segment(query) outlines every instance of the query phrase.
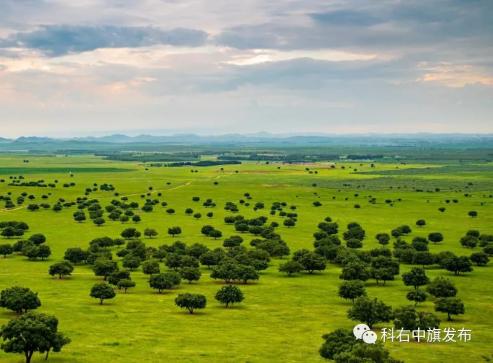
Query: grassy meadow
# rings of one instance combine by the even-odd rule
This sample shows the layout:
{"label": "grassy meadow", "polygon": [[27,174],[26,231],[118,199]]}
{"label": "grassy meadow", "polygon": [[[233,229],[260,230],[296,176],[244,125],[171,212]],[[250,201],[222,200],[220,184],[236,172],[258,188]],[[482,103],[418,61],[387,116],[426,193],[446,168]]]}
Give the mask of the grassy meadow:
{"label": "grassy meadow", "polygon": [[[281,225],[276,229],[293,252],[302,248],[313,249],[313,236],[319,222],[328,216],[338,223],[341,235],[349,222],[359,222],[366,231],[363,249],[379,247],[374,236],[404,224],[410,225],[413,231],[405,240],[442,231],[445,241],[436,245],[430,244],[430,252],[451,251],[459,255],[470,255],[472,251],[461,246],[459,240],[470,228],[493,234],[493,163],[441,164],[424,162],[419,164],[348,162],[307,164],[253,163],[206,167],[154,167],[135,162],[108,161],[94,156],[41,156],[4,154],[0,158],[0,196],[12,192],[13,201],[22,192],[35,195],[34,202],[54,204],[60,197],[70,202],[83,195],[86,188],[105,183],[113,184],[120,196],[115,198],[114,191],[95,191],[88,197],[98,199],[103,207],[123,195],[142,204],[146,193],[168,203],[167,207],[156,205],[151,213],[137,211],[143,220],[138,224],[109,221],[99,228],[89,220],[79,224],[71,218],[76,206],[57,212],[49,209],[30,212],[25,205],[7,210],[0,201],[0,221],[20,220],[30,224],[29,234],[44,233],[53,253],[47,261],[29,261],[19,254],[0,258],[0,290],[15,285],[28,287],[39,293],[42,304],[38,311],[55,315],[60,320],[60,330],[73,340],[59,353],[51,353],[49,362],[91,363],[176,362],[322,362],[318,350],[323,341],[321,336],[338,328],[351,328],[356,324],[345,316],[352,303],[338,297],[340,267],[331,264],[321,273],[288,277],[277,271],[283,260],[273,259],[258,281],[240,286],[246,296],[244,302],[227,310],[214,299],[215,292],[225,283],[210,278],[208,269],[203,266],[200,282],[189,284],[184,282],[176,289],[159,294],[149,287],[146,276],[140,270],[131,273],[137,285],[126,294],[118,291],[116,297],[101,306],[88,294],[92,285],[102,280],[87,266],[76,266],[71,277],[60,280],[49,275],[48,267],[61,258],[68,247],[87,247],[93,238],[105,236],[116,238],[126,227],[153,228],[160,233],[155,239],[141,238],[150,247],[179,240],[188,243],[200,242],[211,248],[220,247],[225,237],[238,234],[232,225],[225,224],[224,217],[232,214],[223,207],[228,200],[237,203],[240,214],[248,218],[264,215]],[[493,319],[493,271],[490,263],[460,277],[439,268],[427,268],[429,278],[442,275],[454,280],[467,311],[449,323],[444,313],[436,313],[442,321],[441,327],[467,328],[472,330],[472,341],[465,343],[386,343],[391,355],[406,362],[470,362],[493,361]],[[369,297],[377,297],[393,307],[408,305],[406,294],[410,289],[398,278],[380,287],[371,279],[366,284]],[[183,292],[202,293],[208,298],[207,308],[191,316],[174,305],[174,297]],[[298,222],[294,228],[282,226],[282,217],[269,215],[270,204],[277,201],[297,206]],[[44,180],[48,182],[59,181],[56,188],[8,186],[11,175],[23,175],[26,181]],[[223,237],[216,240],[202,236],[200,229],[208,223],[223,232]],[[24,357],[1,351],[0,362],[21,363]],[[0,309],[0,324],[4,324],[16,315],[5,309]],[[170,226],[181,226],[183,234],[173,238],[166,233]],[[418,306],[420,310],[433,311],[433,303],[431,299]],[[203,214],[199,220],[185,214],[187,207]],[[252,198],[248,207],[237,202],[250,192]],[[201,203],[208,198],[213,199],[217,207],[205,208]],[[253,210],[255,202],[265,202],[265,209]],[[244,234],[244,245],[248,246],[254,235]],[[427,225],[419,228],[414,223],[422,217]],[[33,362],[44,362],[44,356],[36,353]],[[477,210],[478,218],[468,217],[469,210]],[[413,266],[401,264],[401,274]],[[166,213],[166,208],[174,208],[176,212],[173,216]],[[65,188],[61,185],[74,182],[76,186]],[[192,196],[200,196],[200,202],[192,202]],[[313,201],[320,201],[323,206],[313,207]],[[1,239],[0,243],[11,243],[16,240]],[[210,210],[215,214],[211,219],[205,216]],[[369,203],[369,196],[377,199],[375,204]],[[41,196],[49,193],[48,199],[42,201]]]}

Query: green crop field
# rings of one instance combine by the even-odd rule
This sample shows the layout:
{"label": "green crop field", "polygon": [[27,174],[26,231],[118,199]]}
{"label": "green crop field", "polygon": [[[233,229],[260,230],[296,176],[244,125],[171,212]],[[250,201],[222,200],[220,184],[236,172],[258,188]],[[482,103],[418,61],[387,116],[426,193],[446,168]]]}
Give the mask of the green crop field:
{"label": "green crop field", "polygon": [[[37,311],[54,315],[59,319],[59,329],[72,340],[60,353],[51,353],[48,361],[77,363],[192,362],[323,362],[318,351],[323,342],[322,336],[338,328],[351,328],[357,323],[346,316],[352,303],[337,296],[341,266],[329,262],[324,271],[290,277],[278,271],[279,266],[291,257],[272,258],[267,269],[259,272],[260,280],[238,285],[246,296],[242,303],[226,308],[214,300],[215,292],[226,283],[210,278],[211,270],[201,265],[202,278],[190,284],[184,281],[177,287],[159,294],[149,286],[148,278],[139,268],[130,273],[137,286],[124,293],[117,289],[116,297],[101,304],[89,295],[92,285],[102,281],[88,265],[76,265],[72,276],[61,279],[48,275],[49,266],[63,259],[65,250],[72,247],[88,248],[91,239],[107,236],[116,239],[125,228],[154,228],[159,234],[154,238],[140,237],[147,246],[169,245],[178,240],[188,244],[201,243],[212,249],[221,247],[225,238],[239,234],[223,217],[235,214],[249,218],[264,216],[280,224],[275,230],[287,244],[292,254],[302,248],[313,250],[314,237],[318,224],[328,217],[338,223],[340,238],[349,222],[359,222],[366,232],[362,250],[380,247],[374,235],[408,224],[413,231],[402,238],[410,243],[415,236],[427,237],[430,232],[442,232],[444,242],[429,245],[430,252],[450,251],[458,255],[470,256],[472,252],[481,251],[481,247],[463,248],[459,242],[468,230],[478,230],[483,234],[493,234],[493,162],[442,163],[422,161],[418,164],[351,162],[300,164],[249,162],[241,164],[204,167],[155,167],[137,162],[112,161],[93,156],[42,156],[5,154],[0,156],[0,196],[10,196],[13,202],[24,192],[35,197],[8,209],[0,199],[0,221],[24,221],[30,226],[24,238],[36,233],[44,233],[52,253],[47,260],[32,261],[18,253],[0,259],[0,290],[13,286],[27,287],[37,292],[42,304]],[[490,294],[493,289],[492,268],[489,264],[459,276],[433,265],[426,267],[427,277],[445,276],[453,281],[465,306],[465,313],[448,322],[444,313],[436,312],[441,321],[440,327],[466,328],[472,330],[472,341],[451,343],[386,342],[385,346],[394,358],[409,362],[487,362],[493,360],[493,301]],[[139,223],[111,221],[104,212],[106,223],[97,227],[89,218],[81,224],[73,220],[76,204],[56,212],[51,208],[59,199],[74,201],[95,185],[107,183],[116,187],[111,191],[98,190],[90,192],[87,199],[97,199],[103,208],[124,196],[140,205],[135,211],[142,218]],[[372,279],[366,281],[367,294],[395,308],[410,304],[405,295],[412,288],[403,284],[400,275],[380,286]],[[186,292],[206,295],[208,306],[192,315],[176,306],[174,300],[177,295]],[[269,214],[273,202],[286,202],[286,212],[294,211],[298,215],[295,227],[283,226],[284,216]],[[40,181],[57,184],[53,187],[8,185],[19,177],[21,182]],[[215,239],[202,235],[201,227],[211,225],[222,232],[222,238]],[[24,362],[23,356],[1,351],[0,362]],[[0,326],[17,316],[9,310],[0,309]],[[160,200],[150,213],[140,210],[147,198]],[[419,311],[435,312],[431,296],[417,307]],[[31,212],[26,206],[32,203],[46,203],[51,206]],[[242,233],[244,247],[250,248],[250,241],[257,237],[250,233]],[[180,226],[183,233],[172,238],[167,232],[171,226]],[[227,202],[235,203],[239,210],[236,214],[223,208]],[[200,220],[185,213],[186,207],[202,214]],[[114,260],[122,262],[116,253],[125,246],[111,248]],[[19,238],[1,238],[0,244],[15,243]],[[202,203],[210,197],[216,206],[205,208]],[[401,263],[400,274],[416,266]],[[44,362],[44,354],[34,354],[33,362]],[[415,223],[419,219],[426,219],[426,226],[418,227]],[[253,210],[256,202],[264,202],[265,208]],[[392,326],[392,322],[377,324],[376,329]],[[473,210],[479,214],[473,218],[467,214]],[[173,215],[165,211],[170,208],[176,209]],[[168,268],[161,262],[161,272]]]}

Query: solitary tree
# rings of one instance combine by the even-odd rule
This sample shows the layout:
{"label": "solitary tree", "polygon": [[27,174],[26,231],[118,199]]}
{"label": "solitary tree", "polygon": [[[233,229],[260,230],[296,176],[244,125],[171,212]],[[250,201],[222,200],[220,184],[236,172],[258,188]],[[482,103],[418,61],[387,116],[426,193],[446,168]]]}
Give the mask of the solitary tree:
{"label": "solitary tree", "polygon": [[317,254],[312,252],[309,252],[302,255],[298,258],[295,260],[298,262],[303,266],[303,270],[307,271],[309,274],[313,274],[316,271],[321,271],[326,269],[326,262],[324,258]]}
{"label": "solitary tree", "polygon": [[37,308],[42,305],[38,297],[37,293],[35,293],[28,288],[14,286],[1,291],[0,296],[0,306],[16,312],[17,314],[21,314]]}
{"label": "solitary tree", "polygon": [[182,229],[180,227],[176,226],[168,228],[168,234],[172,236],[173,238],[176,235],[180,235],[182,233]]}
{"label": "solitary tree", "polygon": [[209,251],[209,248],[206,246],[200,243],[195,243],[190,246],[186,248],[186,254],[192,256],[197,259],[201,259],[199,258],[204,254]]}
{"label": "solitary tree", "polygon": [[98,283],[93,286],[90,293],[90,296],[96,298],[100,300],[100,305],[102,305],[104,300],[114,298],[116,294],[114,290],[109,284],[105,283]]}
{"label": "solitary tree", "polygon": [[258,273],[253,266],[246,265],[242,265],[240,264],[237,269],[236,272],[236,278],[240,281],[245,284],[247,284],[249,280],[257,280],[259,279],[259,275]]}
{"label": "solitary tree", "polygon": [[187,293],[183,294],[179,294],[175,299],[175,304],[181,308],[186,308],[192,315],[196,309],[202,309],[206,307],[206,296],[199,294],[194,294]]}
{"label": "solitary tree", "polygon": [[471,235],[465,235],[467,236],[463,236],[460,240],[460,242],[463,247],[470,248],[475,248],[479,243],[479,238],[475,236]]}
{"label": "solitary tree", "polygon": [[8,244],[1,244],[0,247],[0,255],[3,255],[5,259],[6,258],[8,254],[9,255],[13,253],[13,250],[12,245]]}
{"label": "solitary tree", "polygon": [[243,293],[237,286],[233,285],[226,285],[228,286],[224,286],[219,290],[218,290],[215,296],[216,300],[223,304],[225,304],[226,308],[228,308],[230,304],[238,303],[244,300],[244,296]]}
{"label": "solitary tree", "polygon": [[144,274],[151,275],[160,273],[159,261],[152,259],[151,260],[147,260],[142,263],[142,270]]}
{"label": "solitary tree", "polygon": [[151,276],[149,281],[150,287],[158,290],[158,293],[162,293],[163,290],[167,289],[171,289],[176,286],[180,284],[181,278],[179,274],[175,272],[166,272],[168,273],[163,273]]}
{"label": "solitary tree", "polygon": [[51,255],[51,250],[49,246],[45,245],[42,245],[38,247],[38,258],[42,258],[40,259],[43,260],[47,258]]}
{"label": "solitary tree", "polygon": [[348,248],[359,249],[357,248],[362,248],[363,244],[361,240],[355,238],[351,238],[346,241],[346,244]]}
{"label": "solitary tree", "polygon": [[376,238],[379,244],[383,245],[387,245],[389,243],[390,239],[390,235],[387,233],[378,233],[376,236]]}
{"label": "solitary tree", "polygon": [[345,281],[341,284],[339,288],[338,295],[342,298],[350,300],[354,303],[355,299],[362,296],[366,296],[365,286],[363,281],[357,280],[348,280],[350,281]]}
{"label": "solitary tree", "polygon": [[39,245],[45,242],[46,242],[46,237],[42,234],[38,233],[30,236],[28,240],[34,244],[37,245]]}
{"label": "solitary tree", "polygon": [[123,280],[119,280],[117,284],[118,289],[123,290],[125,294],[129,288],[132,288],[136,286],[136,283],[133,281],[129,279],[121,279]]}
{"label": "solitary tree", "polygon": [[298,262],[293,260],[282,264],[279,267],[279,271],[285,273],[289,276],[293,276],[291,275],[298,273],[303,270],[303,266]]}
{"label": "solitary tree", "polygon": [[184,267],[180,270],[180,274],[183,279],[189,281],[187,282],[192,283],[192,281],[197,281],[200,279],[201,275],[200,269],[197,267]]}
{"label": "solitary tree", "polygon": [[456,275],[460,275],[462,273],[466,272],[470,272],[473,270],[471,260],[466,256],[455,256],[448,258],[444,259],[441,263],[441,266],[448,270],[448,271],[452,272]]}
{"label": "solitary tree", "polygon": [[137,256],[136,256],[131,253],[128,253],[123,259],[122,263],[123,267],[124,267],[132,271],[133,270],[137,269],[140,265],[141,263],[141,259]]}
{"label": "solitary tree", "polygon": [[342,362],[383,362],[390,363],[401,362],[391,357],[389,351],[385,349],[384,345],[382,343],[372,344],[361,344],[359,340],[354,339],[353,345],[349,346],[345,346],[341,347],[342,351],[335,355],[335,361],[339,363]]}
{"label": "solitary tree", "polygon": [[105,223],[105,219],[101,217],[98,217],[93,220],[93,222],[97,227],[101,226]]}
{"label": "solitary tree", "polygon": [[144,235],[149,238],[157,237],[158,233],[155,229],[151,228],[146,228],[144,231]]}
{"label": "solitary tree", "polygon": [[209,251],[200,256],[200,263],[208,267],[209,268],[218,264],[224,258],[225,254],[225,252],[221,249],[217,249],[215,250]]}
{"label": "solitary tree", "polygon": [[435,301],[435,311],[443,312],[447,313],[448,321],[452,321],[452,315],[464,314],[465,311],[463,302],[459,298],[453,297],[447,297],[445,298],[441,298]]}
{"label": "solitary tree", "polygon": [[16,230],[12,227],[10,226],[3,229],[2,229],[1,233],[0,233],[2,237],[4,237],[8,239],[13,237],[16,236]]}
{"label": "solitary tree", "polygon": [[377,299],[372,299],[362,296],[355,300],[353,306],[349,309],[348,313],[348,317],[352,320],[359,321],[367,324],[370,329],[376,324],[380,322],[387,322],[391,320],[393,316],[391,307],[386,305],[381,301]]}
{"label": "solitary tree", "polygon": [[433,265],[436,261],[436,257],[432,253],[425,251],[419,251],[415,253],[414,253],[412,261],[412,263],[418,265],[422,265],[424,269],[425,264],[426,265]]}
{"label": "solitary tree", "polygon": [[425,292],[424,291],[420,289],[415,289],[417,290],[413,290],[407,293],[406,298],[409,300],[414,302],[416,307],[418,303],[426,301],[427,296]]}
{"label": "solitary tree", "polygon": [[426,330],[435,328],[439,328],[440,321],[437,316],[431,313],[423,312],[417,312],[415,307],[411,306],[404,306],[394,310],[394,327],[399,330],[402,329],[411,331],[419,329]]}
{"label": "solitary tree", "polygon": [[429,282],[429,278],[427,277],[424,269],[422,268],[416,268],[411,268],[410,272],[404,273],[402,275],[402,279],[405,285],[408,286],[413,286],[416,290],[420,286],[425,285]]}
{"label": "solitary tree", "polygon": [[208,235],[208,236],[213,238],[216,239],[221,238],[222,236],[222,232],[216,229],[212,230]]}
{"label": "solitary tree", "polygon": [[370,272],[370,276],[376,280],[378,285],[381,280],[385,286],[386,281],[393,280],[395,275],[399,274],[399,265],[398,261],[392,259],[392,258],[383,255],[372,257]]}
{"label": "solitary tree", "polygon": [[336,355],[343,352],[351,350],[352,348],[358,341],[356,340],[352,331],[348,329],[338,329],[330,333],[323,335],[324,342],[322,346],[319,351],[320,355],[324,358],[334,360]]}
{"label": "solitary tree", "polygon": [[444,240],[442,233],[438,232],[433,232],[428,234],[428,240],[434,243],[438,243]]}
{"label": "solitary tree", "polygon": [[49,267],[49,274],[52,276],[58,275],[59,279],[61,279],[65,276],[70,276],[74,268],[72,264],[70,262],[66,261],[62,261],[54,264]]}
{"label": "solitary tree", "polygon": [[120,233],[121,237],[128,239],[136,238],[140,237],[141,233],[135,228],[131,227],[132,228],[127,228]]}
{"label": "solitary tree", "polygon": [[50,351],[60,352],[63,346],[70,343],[70,339],[66,337],[58,331],[58,321],[56,317],[48,315],[31,312],[16,319],[10,320],[0,331],[0,336],[4,341],[1,348],[7,353],[23,353],[25,357],[25,362],[30,363],[34,352],[46,353],[45,359],[47,359]]}
{"label": "solitary tree", "polygon": [[370,275],[367,265],[360,261],[350,261],[343,267],[341,275],[339,277],[344,280],[358,280],[365,281],[369,279]]}
{"label": "solitary tree", "polygon": [[201,228],[201,233],[207,236],[208,236],[211,231],[214,230],[214,227],[210,225],[206,225]]}
{"label": "solitary tree", "polygon": [[225,239],[223,243],[223,246],[227,248],[231,248],[235,247],[240,246],[243,241],[243,238],[240,236],[236,236],[236,235]]}
{"label": "solitary tree", "polygon": [[93,265],[93,272],[94,270],[96,276],[103,276],[105,281],[109,275],[114,272],[118,270],[118,267],[116,262],[108,259],[100,258],[95,261]]}
{"label": "solitary tree", "polygon": [[427,287],[427,292],[434,296],[438,298],[448,297],[452,297],[456,296],[457,292],[457,288],[455,286],[452,281],[443,277],[436,277]]}
{"label": "solitary tree", "polygon": [[74,221],[81,223],[85,220],[86,220],[86,216],[85,213],[81,211],[78,211],[73,214]]}
{"label": "solitary tree", "polygon": [[470,257],[471,261],[477,265],[478,266],[484,266],[488,264],[489,260],[488,254],[487,254],[484,252],[475,252],[477,253],[472,253]]}
{"label": "solitary tree", "polygon": [[283,225],[289,228],[290,227],[291,227],[295,226],[296,222],[296,220],[292,218],[288,218],[284,220]]}
{"label": "solitary tree", "polygon": [[64,258],[65,260],[69,261],[73,264],[77,264],[85,262],[88,256],[88,252],[81,249],[81,248],[77,247],[75,248],[69,248],[65,251]]}

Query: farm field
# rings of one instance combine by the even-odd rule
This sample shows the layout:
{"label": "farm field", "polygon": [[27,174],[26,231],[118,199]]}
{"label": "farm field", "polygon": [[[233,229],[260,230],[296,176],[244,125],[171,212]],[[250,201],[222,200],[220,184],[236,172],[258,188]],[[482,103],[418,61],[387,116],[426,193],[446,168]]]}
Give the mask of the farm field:
{"label": "farm field", "polygon": [[[50,353],[49,362],[92,363],[111,361],[116,363],[151,362],[323,362],[318,351],[323,342],[322,336],[338,328],[351,328],[356,324],[346,316],[352,303],[337,296],[341,266],[329,262],[324,271],[311,274],[301,273],[289,278],[277,269],[291,257],[273,258],[266,270],[260,271],[259,281],[238,285],[246,296],[243,302],[227,310],[213,298],[225,282],[210,278],[210,269],[201,265],[202,276],[198,282],[182,282],[179,287],[159,294],[149,286],[148,277],[139,269],[130,273],[137,285],[126,293],[117,290],[117,296],[101,305],[89,295],[92,285],[102,281],[88,265],[76,265],[72,276],[61,279],[48,275],[49,266],[62,259],[67,248],[76,247],[88,248],[92,239],[107,236],[116,239],[125,228],[154,228],[159,234],[153,238],[140,238],[147,246],[158,247],[178,240],[188,244],[201,243],[212,249],[221,247],[225,238],[240,234],[223,218],[235,214],[250,218],[264,216],[280,225],[275,230],[287,244],[292,253],[301,249],[312,249],[317,225],[327,217],[338,223],[340,238],[350,222],[358,222],[366,232],[362,250],[380,247],[374,235],[405,225],[411,226],[412,232],[402,238],[410,243],[415,236],[426,237],[432,232],[442,232],[444,242],[429,245],[430,252],[450,251],[462,257],[481,250],[464,248],[459,242],[468,230],[478,230],[483,234],[493,234],[493,163],[428,163],[412,164],[357,162],[315,163],[311,164],[249,163],[204,167],[156,167],[136,162],[111,161],[93,156],[43,156],[2,154],[0,160],[0,196],[11,195],[13,201],[23,192],[34,195],[34,199],[8,210],[0,200],[0,222],[23,221],[31,227],[26,234],[43,233],[52,252],[47,260],[31,261],[17,253],[0,259],[0,290],[16,285],[30,288],[39,294],[42,305],[37,311],[55,315],[59,320],[59,329],[72,340],[60,353]],[[465,306],[465,313],[447,322],[445,313],[437,312],[442,322],[440,327],[466,328],[472,331],[472,341],[451,343],[386,343],[386,347],[394,358],[407,362],[487,362],[493,360],[491,345],[493,338],[492,263],[459,276],[433,265],[426,268],[427,277],[445,276],[453,281]],[[25,207],[30,203],[47,203],[52,206],[61,198],[71,202],[83,196],[86,188],[94,188],[94,183],[114,185],[114,191],[95,190],[87,198],[97,199],[103,208],[114,199],[128,198],[128,202],[138,202],[141,221],[137,223],[106,220],[102,226],[96,226],[89,218],[81,224],[73,220],[76,205],[55,212],[50,208],[30,211]],[[368,296],[378,298],[395,308],[410,304],[405,295],[410,290],[397,275],[395,280],[378,286],[373,278],[365,282]],[[186,292],[205,294],[208,307],[192,315],[176,307],[174,300],[177,295]],[[283,226],[284,217],[269,214],[273,202],[284,202],[289,206],[296,206],[297,221],[294,227]],[[10,177],[22,175],[28,181],[58,182],[55,188],[32,186],[12,186]],[[211,225],[222,232],[222,237],[215,239],[202,235],[201,227]],[[24,362],[23,357],[1,351],[0,362]],[[0,309],[0,325],[6,324],[16,314],[6,309]],[[140,210],[146,198],[159,200],[150,213]],[[433,299],[418,304],[418,311],[434,312]],[[181,227],[182,233],[172,238],[166,231],[173,226]],[[227,202],[235,203],[239,210],[236,214],[223,208]],[[249,248],[254,235],[243,232],[244,245]],[[202,214],[200,220],[185,213],[186,207]],[[113,259],[122,263],[116,252],[124,247],[112,247]],[[401,274],[416,266],[401,263]],[[44,355],[34,354],[33,362],[44,362]],[[204,207],[202,203],[211,198],[216,207]],[[0,244],[16,242],[16,238],[1,238]],[[415,223],[419,219],[426,219],[426,226],[418,227]],[[249,192],[248,206],[239,202]],[[266,207],[254,210],[256,202],[262,202]],[[393,326],[390,322],[378,324],[377,328]],[[477,217],[469,217],[468,211],[477,211]],[[166,213],[169,208],[176,209],[174,214]],[[161,272],[168,268],[161,262]],[[68,182],[76,185],[63,187]]]}

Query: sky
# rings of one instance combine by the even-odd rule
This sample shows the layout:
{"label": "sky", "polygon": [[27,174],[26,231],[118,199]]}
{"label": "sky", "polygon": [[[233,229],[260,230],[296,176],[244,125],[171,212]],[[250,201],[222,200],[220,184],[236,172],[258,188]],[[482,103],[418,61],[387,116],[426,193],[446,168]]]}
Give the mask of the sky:
{"label": "sky", "polygon": [[493,133],[493,0],[386,0],[372,1],[350,0],[240,0],[0,0],[0,137],[39,136],[95,136],[118,132],[133,134],[146,132],[158,134],[177,133],[219,134],[255,132],[329,134],[356,133]]}

